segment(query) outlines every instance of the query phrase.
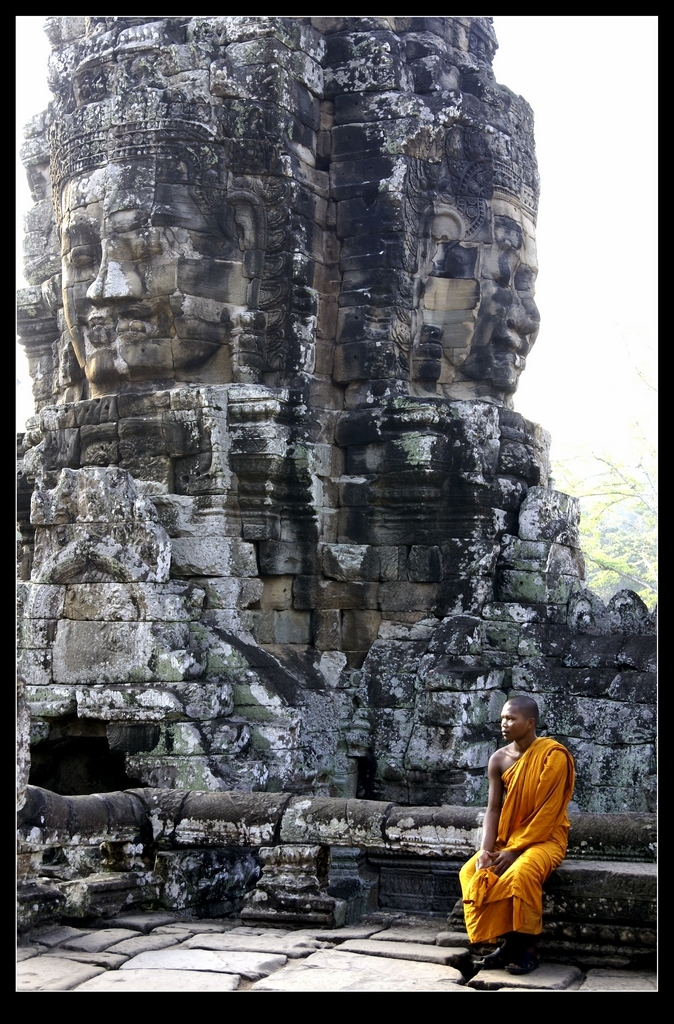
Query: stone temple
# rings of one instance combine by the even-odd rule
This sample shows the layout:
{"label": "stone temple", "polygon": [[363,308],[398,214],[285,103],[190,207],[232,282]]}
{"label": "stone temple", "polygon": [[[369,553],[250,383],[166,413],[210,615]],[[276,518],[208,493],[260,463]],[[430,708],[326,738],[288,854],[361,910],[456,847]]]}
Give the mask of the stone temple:
{"label": "stone temple", "polygon": [[[491,63],[497,42],[488,17],[53,17],[47,19],[53,103],[28,125],[22,154],[35,204],[26,221],[25,271],[30,287],[19,293],[18,328],[30,365],[37,412],[19,439],[19,735],[20,875],[26,924],[119,909],[100,878],[115,879],[122,903],[244,909],[243,914],[299,914],[288,877],[312,877],[313,920],[353,920],[366,904],[449,913],[457,898],[456,866],[473,848],[487,793],[486,764],[499,742],[499,712],[509,692],[533,693],[542,708],[542,730],[567,744],[576,761],[577,855],[651,861],[655,790],[655,620],[634,592],[621,591],[606,606],[585,587],[577,500],[553,489],[547,432],[514,410],[514,394],[537,335],[535,228],[539,190],[531,107],[494,78]],[[616,929],[632,926],[631,948],[649,945],[652,928],[631,900],[593,932],[592,942],[616,943]],[[568,893],[555,904],[559,934],[579,940],[582,929]]]}

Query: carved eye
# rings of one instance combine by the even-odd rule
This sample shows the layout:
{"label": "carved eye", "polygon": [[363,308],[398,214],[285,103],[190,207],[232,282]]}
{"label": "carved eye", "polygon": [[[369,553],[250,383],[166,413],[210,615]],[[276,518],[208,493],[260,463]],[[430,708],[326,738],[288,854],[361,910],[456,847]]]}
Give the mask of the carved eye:
{"label": "carved eye", "polygon": [[534,277],[530,268],[522,265],[520,265],[515,274],[514,281],[515,287],[518,292],[533,292],[534,282]]}

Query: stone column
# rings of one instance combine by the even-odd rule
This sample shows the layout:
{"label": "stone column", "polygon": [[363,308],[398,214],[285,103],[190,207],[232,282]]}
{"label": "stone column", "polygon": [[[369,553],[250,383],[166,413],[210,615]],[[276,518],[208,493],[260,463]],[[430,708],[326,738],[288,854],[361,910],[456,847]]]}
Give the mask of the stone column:
{"label": "stone column", "polygon": [[246,896],[241,916],[242,921],[329,927],[337,927],[345,922],[345,901],[327,895],[329,860],[329,846],[294,844],[260,848],[262,875],[254,891]]}

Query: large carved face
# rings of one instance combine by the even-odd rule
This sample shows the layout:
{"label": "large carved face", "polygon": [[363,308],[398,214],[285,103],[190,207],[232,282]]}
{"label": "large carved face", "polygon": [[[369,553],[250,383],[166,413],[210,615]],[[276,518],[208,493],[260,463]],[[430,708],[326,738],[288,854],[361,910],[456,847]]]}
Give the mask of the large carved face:
{"label": "large carved face", "polygon": [[230,380],[231,356],[227,346],[247,305],[248,282],[243,272],[243,242],[240,246],[234,210],[222,203],[219,215],[206,216],[194,198],[194,190],[187,181],[164,180],[152,160],[123,164],[113,163],[69,179],[61,191],[62,272],[65,319],[76,356],[87,377],[92,396],[114,393],[139,383],[194,380],[206,363],[218,379]]}
{"label": "large carved face", "polygon": [[439,210],[433,216],[422,256],[423,283],[421,301],[422,320],[415,367],[417,379],[436,382],[445,396],[451,398],[485,398],[503,402],[514,393],[539,328],[539,314],[533,298],[537,264],[532,222],[513,205],[498,199],[478,237],[464,238],[464,222],[455,210]]}
{"label": "large carved face", "polygon": [[537,337],[540,318],[533,296],[537,269],[535,246],[532,236],[526,235],[520,222],[512,217],[496,215],[493,220],[493,243],[484,246],[481,256],[480,281],[480,300],[474,332],[468,355],[461,367],[462,377],[475,381],[482,381],[492,386],[495,391],[510,395],[516,390],[520,376],[526,365],[526,358]]}

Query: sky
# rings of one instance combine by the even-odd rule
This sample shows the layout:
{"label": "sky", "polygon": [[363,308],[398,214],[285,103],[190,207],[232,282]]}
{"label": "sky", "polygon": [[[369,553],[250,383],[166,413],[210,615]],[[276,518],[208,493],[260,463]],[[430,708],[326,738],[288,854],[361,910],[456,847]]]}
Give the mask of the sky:
{"label": "sky", "polygon": [[[656,315],[657,203],[657,16],[494,16],[494,25],[499,44],[493,67],[498,81],[526,98],[534,110],[541,193],[537,234],[539,268],[536,296],[542,327],[515,396],[515,409],[552,433],[552,460],[577,459],[599,453],[619,461],[638,459],[642,445],[656,445]],[[43,17],[17,17],[17,154],[23,125],[50,100],[45,77],[49,47],[41,27]],[[17,430],[32,411],[27,368],[21,354],[17,359]],[[24,286],[20,266],[21,220],[31,201],[20,163],[17,172],[18,287]]]}

